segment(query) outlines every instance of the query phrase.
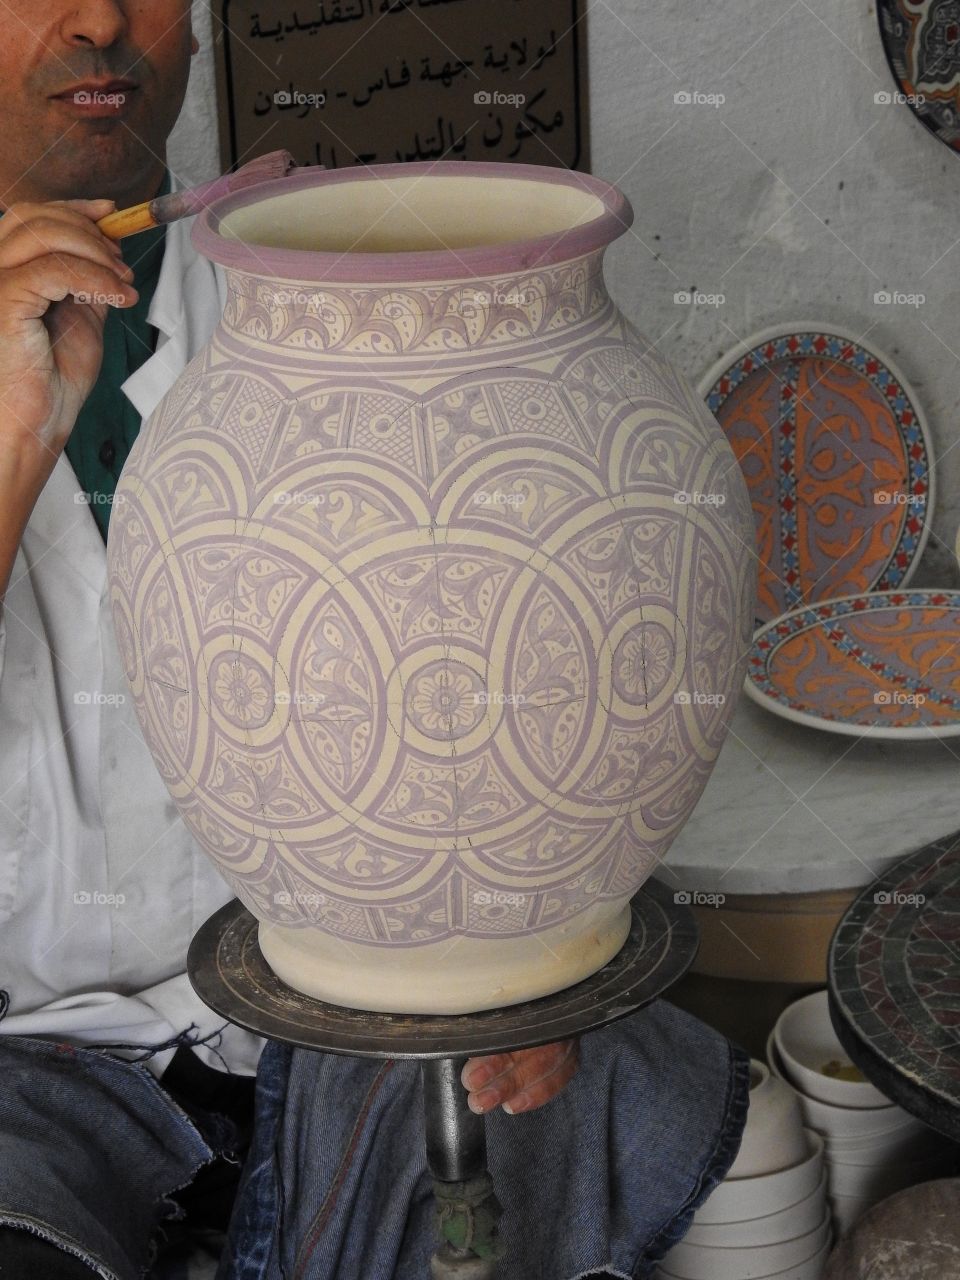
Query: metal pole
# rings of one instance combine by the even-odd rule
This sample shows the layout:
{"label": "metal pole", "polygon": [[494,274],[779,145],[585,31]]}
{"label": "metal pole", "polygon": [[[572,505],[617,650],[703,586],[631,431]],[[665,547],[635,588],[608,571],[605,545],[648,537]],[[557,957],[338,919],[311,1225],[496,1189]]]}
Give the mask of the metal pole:
{"label": "metal pole", "polygon": [[[425,1124],[427,1163],[436,1184],[461,1184],[489,1178],[486,1166],[486,1148],[484,1119],[470,1111],[467,1105],[467,1093],[459,1079],[466,1058],[445,1058],[421,1061]],[[431,1261],[431,1280],[496,1280],[497,1268],[495,1259],[480,1257],[470,1249],[457,1247],[444,1239]]]}
{"label": "metal pole", "polygon": [[459,1080],[466,1058],[444,1058],[423,1061],[421,1065],[425,1114],[427,1162],[434,1179],[446,1182],[466,1181],[486,1171],[485,1125],[483,1117],[471,1112],[467,1105],[467,1092]]}

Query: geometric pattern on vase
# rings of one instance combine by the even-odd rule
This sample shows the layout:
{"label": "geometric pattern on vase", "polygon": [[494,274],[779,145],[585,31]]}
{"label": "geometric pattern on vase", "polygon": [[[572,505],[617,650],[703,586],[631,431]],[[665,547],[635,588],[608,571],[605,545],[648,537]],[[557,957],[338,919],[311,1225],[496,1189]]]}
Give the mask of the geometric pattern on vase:
{"label": "geometric pattern on vase", "polygon": [[[704,789],[742,682],[753,617],[752,515],[741,475],[722,432],[693,391],[611,306],[595,249],[570,263],[473,279],[472,296],[524,298],[470,310],[462,282],[302,286],[284,303],[277,280],[229,270],[224,323],[143,428],[122,476],[110,535],[110,584],[119,645],[141,726],[162,775],[191,830],[245,904],[261,919],[380,947],[409,947],[453,937],[516,937],[558,926],[598,902],[624,903],[656,866]],[[676,495],[714,495],[708,505]]]}

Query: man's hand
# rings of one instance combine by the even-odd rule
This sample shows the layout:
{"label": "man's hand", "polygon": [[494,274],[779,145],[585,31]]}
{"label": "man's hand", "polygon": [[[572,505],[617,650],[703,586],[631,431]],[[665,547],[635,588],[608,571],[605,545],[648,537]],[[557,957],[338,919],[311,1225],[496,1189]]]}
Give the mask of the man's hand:
{"label": "man's hand", "polygon": [[50,468],[66,442],[78,414],[97,377],[102,359],[102,334],[108,305],[131,307],[137,300],[132,271],[123,263],[118,245],[98,230],[95,220],[111,211],[114,202],[77,200],[42,204],[13,204],[0,221],[0,440],[15,444],[37,441],[53,454]]}
{"label": "man's hand", "polygon": [[118,246],[98,230],[95,220],[113,210],[113,200],[12,204],[0,221],[0,596],[2,600],[28,518],[66,443],[81,408],[96,381],[102,361],[104,323],[109,305],[129,307],[137,301],[132,272],[123,262]]}
{"label": "man's hand", "polygon": [[510,1114],[535,1109],[550,1100],[562,1090],[576,1072],[578,1064],[578,1040],[573,1039],[504,1054],[469,1059],[462,1070],[461,1081],[469,1091],[468,1105],[472,1111],[482,1114],[499,1105]]}

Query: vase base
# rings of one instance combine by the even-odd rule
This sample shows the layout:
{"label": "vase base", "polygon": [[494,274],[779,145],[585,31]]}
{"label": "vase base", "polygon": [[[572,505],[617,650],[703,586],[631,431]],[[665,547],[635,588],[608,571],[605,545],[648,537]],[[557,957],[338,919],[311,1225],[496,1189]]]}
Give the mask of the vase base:
{"label": "vase base", "polygon": [[263,957],[279,979],[303,994],[344,1007],[397,1014],[460,1014],[507,1006],[553,994],[586,979],[610,961],[624,945],[631,927],[630,904],[606,901],[551,929],[517,938],[458,938],[408,947],[377,947],[342,941],[323,931],[259,923],[258,940]]}

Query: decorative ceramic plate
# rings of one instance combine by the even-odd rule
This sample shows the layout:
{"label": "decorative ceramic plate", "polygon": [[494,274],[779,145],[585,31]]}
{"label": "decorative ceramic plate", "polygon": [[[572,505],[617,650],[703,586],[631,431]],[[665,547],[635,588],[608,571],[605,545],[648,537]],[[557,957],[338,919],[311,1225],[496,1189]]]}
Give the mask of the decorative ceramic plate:
{"label": "decorative ceramic plate", "polygon": [[960,7],[955,0],[878,0],[877,9],[882,42],[899,90],[875,97],[880,103],[902,101],[911,108],[924,125],[952,149],[960,150]]}
{"label": "decorative ceramic plate", "polygon": [[892,363],[838,330],[812,324],[764,331],[719,361],[700,384],[700,391],[728,436],[746,478],[755,516],[760,564],[757,620],[764,623],[798,606],[855,593],[899,587],[908,581],[926,542],[933,503],[932,449],[916,398]]}
{"label": "decorative ceramic plate", "polygon": [[745,690],[758,704],[787,719],[842,734],[890,738],[946,737],[960,734],[960,591],[915,590],[856,595],[799,609],[771,622],[755,634]]}

